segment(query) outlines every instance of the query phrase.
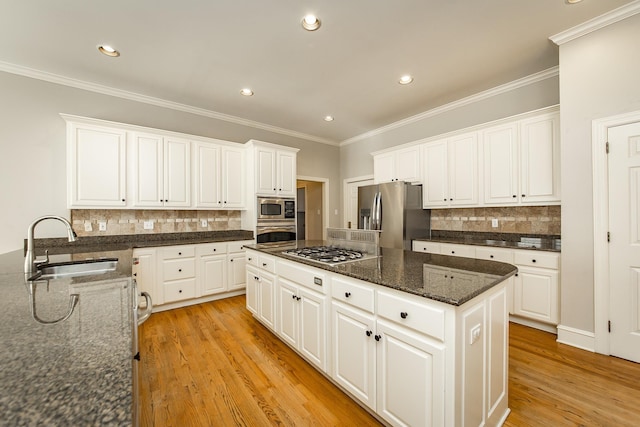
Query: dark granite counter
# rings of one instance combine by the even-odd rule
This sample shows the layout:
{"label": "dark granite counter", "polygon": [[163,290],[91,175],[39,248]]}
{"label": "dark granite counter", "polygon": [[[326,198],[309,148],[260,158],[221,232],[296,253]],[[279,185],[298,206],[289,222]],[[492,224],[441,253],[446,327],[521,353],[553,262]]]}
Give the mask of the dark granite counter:
{"label": "dark granite counter", "polygon": [[261,252],[376,284],[457,306],[461,305],[515,274],[518,270],[515,266],[499,262],[431,254],[388,248],[381,248],[380,256],[368,259],[340,264],[332,266],[281,253],[289,248],[325,245],[325,241],[298,241],[297,243],[285,246],[251,245],[247,247]]}
{"label": "dark granite counter", "polygon": [[560,236],[550,235],[544,235],[504,233],[468,232],[446,231],[437,230],[432,232],[431,238],[427,239],[416,239],[415,242],[430,242],[460,244],[479,246],[496,247],[501,247],[513,249],[542,250],[542,251],[561,252],[561,241]]}
{"label": "dark granite counter", "polygon": [[[0,256],[0,336],[2,344],[0,348],[0,425],[14,426],[57,425],[78,425],[123,426],[132,424],[132,352],[133,292],[130,279],[133,248],[224,241],[253,240],[252,232],[229,232],[177,233],[161,235],[86,237],[70,244],[66,239],[36,239],[36,254],[41,257],[48,248],[51,262],[75,261],[90,258],[119,258],[117,270],[109,273],[51,280],[26,281],[23,271],[24,250],[17,250]],[[41,323],[60,319],[68,312],[71,293],[79,296],[78,302],[69,318],[59,323],[49,324]]]}

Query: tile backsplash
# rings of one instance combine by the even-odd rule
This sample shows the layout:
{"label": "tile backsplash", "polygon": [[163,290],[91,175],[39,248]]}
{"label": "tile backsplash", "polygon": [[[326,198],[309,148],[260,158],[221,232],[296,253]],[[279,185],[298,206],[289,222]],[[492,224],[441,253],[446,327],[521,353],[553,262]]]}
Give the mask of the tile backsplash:
{"label": "tile backsplash", "polygon": [[[108,209],[102,210],[88,209],[71,210],[71,219],[74,231],[80,236],[126,235],[131,234],[188,232],[205,231],[239,230],[241,226],[241,212],[222,210],[217,211],[201,210],[124,210]],[[153,221],[153,229],[144,229],[144,222]],[[99,231],[100,222],[106,223],[106,231]],[[92,231],[84,231],[87,224],[91,225]],[[201,225],[202,219],[207,221],[206,228]]]}
{"label": "tile backsplash", "polygon": [[[509,233],[527,233],[545,235],[561,235],[561,206],[548,206],[506,207],[435,209],[431,211],[431,230],[490,232]],[[492,219],[498,219],[498,228],[492,227]]]}

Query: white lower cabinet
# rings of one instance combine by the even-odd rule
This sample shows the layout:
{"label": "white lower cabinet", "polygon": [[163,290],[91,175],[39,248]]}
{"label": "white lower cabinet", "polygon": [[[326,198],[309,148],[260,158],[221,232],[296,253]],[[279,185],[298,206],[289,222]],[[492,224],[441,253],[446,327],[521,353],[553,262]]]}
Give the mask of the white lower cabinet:
{"label": "white lower cabinet", "polygon": [[[482,259],[509,263],[518,267],[518,272],[507,280],[507,304],[509,313],[515,316],[510,320],[517,321],[522,318],[527,325],[545,330],[555,326],[559,323],[559,293],[560,281],[559,277],[560,253],[535,250],[498,248],[434,242],[413,241],[413,251]],[[437,275],[441,273],[435,269],[431,268],[426,274]],[[458,273],[457,280],[462,278]]]}
{"label": "white lower cabinet", "polygon": [[236,295],[244,289],[246,281],[245,245],[254,242],[250,241],[232,241],[230,242],[221,242],[134,249],[132,272],[141,291],[147,291],[152,297],[155,310],[159,311],[202,302],[230,295]]}
{"label": "white lower cabinet", "polygon": [[326,369],[326,328],[325,299],[323,295],[298,285],[287,279],[279,277],[277,287],[279,308],[278,333],[282,339],[305,356],[308,360],[324,372]]}
{"label": "white lower cabinet", "polygon": [[274,275],[261,271],[257,283],[257,312],[260,319],[265,325],[274,331],[276,330],[276,297],[275,290],[276,280]]}

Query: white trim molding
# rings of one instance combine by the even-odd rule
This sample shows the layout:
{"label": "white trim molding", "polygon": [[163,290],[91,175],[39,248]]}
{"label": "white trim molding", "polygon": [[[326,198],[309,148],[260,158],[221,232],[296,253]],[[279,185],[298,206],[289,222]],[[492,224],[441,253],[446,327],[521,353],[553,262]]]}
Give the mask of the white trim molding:
{"label": "white trim molding", "polygon": [[636,14],[640,13],[640,0],[636,0],[595,18],[550,37],[548,38],[557,45],[561,45],[612,24],[620,21]]}
{"label": "white trim molding", "polygon": [[606,151],[606,146],[609,128],[628,124],[640,121],[640,111],[635,111],[592,121],[592,159],[593,199],[594,275],[594,319],[595,323],[594,332],[594,350],[598,353],[609,355],[610,351],[608,327],[609,314],[610,310],[609,303],[610,284],[609,279],[609,247],[607,241],[607,234],[609,227],[608,209],[609,205],[608,176],[608,161]]}
{"label": "white trim molding", "polygon": [[555,77],[559,75],[559,67],[556,66],[528,76],[461,99],[452,102],[415,115],[353,137],[340,142],[340,146],[348,145],[365,139],[424,119],[442,114],[448,111],[452,110],[517,89],[523,87],[551,78]]}
{"label": "white trim molding", "polygon": [[557,328],[557,342],[593,352],[595,351],[595,334],[591,332],[569,327],[560,324]]}
{"label": "white trim molding", "polygon": [[311,141],[339,147],[339,143],[335,141],[299,132],[229,115],[206,109],[179,103],[137,93],[114,88],[99,84],[71,78],[47,72],[0,61],[0,71],[71,87],[101,94],[120,98],[197,115],[224,121],[240,125]]}

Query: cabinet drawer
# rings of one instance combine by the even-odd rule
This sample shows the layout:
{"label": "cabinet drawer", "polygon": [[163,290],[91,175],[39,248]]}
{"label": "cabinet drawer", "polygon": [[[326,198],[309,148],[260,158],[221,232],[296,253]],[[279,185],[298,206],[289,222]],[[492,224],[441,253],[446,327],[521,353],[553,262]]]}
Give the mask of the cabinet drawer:
{"label": "cabinet drawer", "polygon": [[440,340],[444,340],[445,316],[444,310],[439,308],[416,302],[412,300],[382,291],[378,291],[377,300],[377,311],[378,315],[394,322],[402,325]]}
{"label": "cabinet drawer", "polygon": [[196,284],[195,277],[191,279],[182,280],[163,284],[164,291],[165,303],[182,300],[196,298]]}
{"label": "cabinet drawer", "polygon": [[324,293],[324,286],[326,283],[326,275],[319,269],[311,267],[302,266],[299,264],[279,260],[277,263],[277,269],[279,277],[282,277],[296,283],[315,290]]}
{"label": "cabinet drawer", "polygon": [[468,245],[446,244],[441,244],[441,249],[440,253],[444,255],[456,256],[463,257],[471,258],[475,258],[476,250],[475,246]]}
{"label": "cabinet drawer", "polygon": [[508,249],[504,249],[484,247],[477,247],[476,250],[476,258],[480,259],[497,261],[502,262],[513,264],[514,262],[513,250]]}
{"label": "cabinet drawer", "polygon": [[257,252],[251,251],[247,251],[246,254],[246,259],[247,265],[251,265],[257,267],[258,267],[259,256]]}
{"label": "cabinet drawer", "polygon": [[196,251],[199,256],[208,255],[227,254],[227,242],[224,243],[213,243],[199,244]]}
{"label": "cabinet drawer", "polygon": [[167,260],[163,261],[163,281],[170,281],[174,280],[190,278],[195,277],[195,260],[192,258],[188,259],[179,259]]}
{"label": "cabinet drawer", "polygon": [[441,244],[436,242],[414,241],[412,245],[413,251],[420,252],[439,254],[441,249]]}
{"label": "cabinet drawer", "polygon": [[359,308],[370,313],[374,313],[375,304],[374,299],[374,289],[370,286],[364,285],[351,280],[346,280],[335,276],[332,280],[332,297],[335,299]]}
{"label": "cabinet drawer", "polygon": [[228,247],[227,251],[230,253],[235,252],[243,252],[245,249],[245,245],[252,244],[253,244],[253,241],[246,240],[244,241],[235,241],[227,242]]}
{"label": "cabinet drawer", "polygon": [[275,258],[271,256],[267,255],[265,255],[261,253],[258,257],[258,267],[265,270],[275,274],[276,270],[275,269]]}
{"label": "cabinet drawer", "polygon": [[167,247],[162,249],[162,258],[165,259],[186,258],[195,256],[195,245],[185,245],[183,246],[177,246]]}
{"label": "cabinet drawer", "polygon": [[529,266],[552,269],[558,269],[559,265],[559,254],[547,253],[539,251],[532,251],[516,250],[514,256],[514,263],[517,265]]}

